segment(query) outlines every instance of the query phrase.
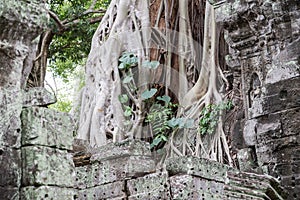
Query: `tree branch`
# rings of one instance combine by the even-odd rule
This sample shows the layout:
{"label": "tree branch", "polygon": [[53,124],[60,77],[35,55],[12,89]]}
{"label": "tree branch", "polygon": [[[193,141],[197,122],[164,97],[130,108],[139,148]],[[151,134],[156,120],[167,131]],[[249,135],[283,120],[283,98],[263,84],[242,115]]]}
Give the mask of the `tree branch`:
{"label": "tree branch", "polygon": [[49,10],[48,11],[48,12],[50,16],[56,23],[57,24],[60,31],[63,31],[64,29],[65,28],[63,23],[55,13]]}

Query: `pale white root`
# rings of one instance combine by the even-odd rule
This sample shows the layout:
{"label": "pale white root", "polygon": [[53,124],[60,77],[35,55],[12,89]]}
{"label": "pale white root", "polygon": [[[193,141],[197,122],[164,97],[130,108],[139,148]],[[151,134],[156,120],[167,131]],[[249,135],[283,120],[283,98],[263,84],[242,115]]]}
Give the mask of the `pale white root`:
{"label": "pale white root", "polygon": [[[156,32],[165,41],[164,45],[153,43],[152,29],[150,24],[149,1],[141,0],[112,0],[110,5],[92,40],[92,48],[86,66],[86,86],[83,92],[82,97],[80,120],[78,138],[88,140],[92,146],[102,146],[108,142],[108,136],[112,137],[113,141],[119,141],[125,138],[143,138],[143,121],[145,117],[145,103],[139,98],[142,92],[149,87],[162,74],[165,87],[165,93],[168,94],[174,75],[171,65],[172,54],[177,53],[179,64],[178,74],[179,90],[172,90],[178,98],[179,102],[184,108],[178,115],[199,120],[201,108],[213,103],[217,104],[223,101],[217,87],[218,76],[224,78],[216,63],[216,45],[216,25],[213,7],[207,1],[205,12],[205,23],[203,53],[200,73],[197,82],[190,90],[187,78],[187,70],[195,67],[196,59],[193,40],[188,11],[188,1],[182,0],[161,0],[155,24]],[[223,128],[221,116],[214,135],[203,137],[194,131],[197,130],[174,131],[169,138],[168,147],[168,156],[194,155],[223,162],[223,151],[226,156],[226,160],[231,164],[230,154]],[[122,79],[127,72],[118,73],[119,58],[125,51],[135,53],[139,59],[138,65],[136,69],[129,70],[130,73],[137,72],[137,80],[132,80],[128,85],[122,84]],[[156,71],[141,66],[142,62],[150,59],[150,48],[156,47],[157,55],[160,49],[166,50],[166,60],[164,68]],[[179,34],[175,36],[171,34],[167,22],[164,30],[158,30],[159,21],[164,16],[167,21],[174,1],[178,1],[179,8],[178,15],[178,26]],[[133,109],[133,114],[130,119],[131,123],[128,127],[124,125],[125,120],[122,105],[118,100],[118,96],[125,92],[130,98],[129,106]],[[172,52],[172,46],[177,45],[176,52]],[[178,44],[174,43],[178,35]],[[134,91],[132,87],[139,89]]]}

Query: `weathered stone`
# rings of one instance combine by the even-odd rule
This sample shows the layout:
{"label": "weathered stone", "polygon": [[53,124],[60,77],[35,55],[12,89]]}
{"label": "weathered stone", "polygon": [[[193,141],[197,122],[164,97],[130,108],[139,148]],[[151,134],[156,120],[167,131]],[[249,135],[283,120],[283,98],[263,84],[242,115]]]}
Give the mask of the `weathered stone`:
{"label": "weathered stone", "polygon": [[16,0],[4,0],[0,6],[0,27],[4,27],[0,31],[0,58],[1,56],[0,63],[1,68],[0,71],[0,86],[6,88],[15,88],[20,89],[21,87],[22,70],[24,62],[29,53],[28,47],[31,47],[31,43],[33,39],[37,37],[40,32],[45,28],[48,21],[47,16],[47,12],[45,12],[45,8],[40,3],[40,1],[31,1],[31,2]]}
{"label": "weathered stone", "polygon": [[245,123],[243,133],[244,140],[246,145],[249,147],[249,146],[253,146],[255,145],[257,141],[256,140],[257,124],[257,120],[255,119],[251,120],[249,120]]}
{"label": "weathered stone", "polygon": [[[266,96],[259,98],[255,98],[253,101],[253,105],[249,110],[249,117],[252,118],[281,111],[295,108],[300,107],[300,91],[299,87],[296,86],[300,84],[290,86],[291,83],[296,82],[291,80],[287,80],[285,81],[281,81],[277,83],[282,85],[281,86],[272,84],[272,86],[265,86],[269,89],[266,89],[270,95],[271,96]],[[294,79],[300,83],[300,76]],[[275,88],[278,87],[280,88]]]}
{"label": "weathered stone", "polygon": [[142,156],[130,156],[128,157],[121,157],[116,159],[106,160],[89,166],[89,165],[76,168],[77,178],[77,187],[82,188],[91,187],[103,184],[110,183],[115,181],[128,179],[132,177],[138,177],[148,173],[155,172],[155,163],[150,157]]}
{"label": "weathered stone", "polygon": [[20,147],[21,136],[20,131],[21,133],[21,123],[20,116],[22,105],[22,94],[19,89],[14,90],[10,90],[0,89],[0,143],[0,147],[3,146],[13,147],[18,148]]}
{"label": "weathered stone", "polygon": [[142,200],[147,199],[151,200],[162,199],[171,199],[170,190],[169,192],[170,187],[168,179],[168,174],[164,172],[162,173],[156,173],[145,176],[140,178],[134,179],[127,181],[127,189],[129,197],[127,198],[130,200],[138,200],[138,199]]}
{"label": "weathered stone", "polygon": [[[258,175],[253,173],[237,172],[228,172],[228,183],[224,186],[226,196],[229,197],[235,197],[235,198],[239,197],[242,199],[251,199],[250,196],[254,199],[264,199],[281,200],[286,198],[286,194],[282,188],[280,187],[279,182],[272,177],[265,175]],[[246,196],[247,198],[242,197]]]}
{"label": "weathered stone", "polygon": [[68,114],[55,111],[50,109],[39,107],[29,108],[23,109],[21,119],[22,117],[22,145],[39,145],[55,147],[63,149],[68,149],[68,150],[72,149],[73,141],[73,134],[74,128],[71,117]]}
{"label": "weathered stone", "polygon": [[239,169],[242,171],[249,172],[254,172],[254,169],[258,167],[257,163],[257,159],[255,155],[255,153],[252,148],[245,148],[247,149],[242,149],[238,151],[237,157],[239,165]]}
{"label": "weathered stone", "polygon": [[51,186],[42,186],[38,187],[30,186],[28,187],[23,187],[21,190],[21,199],[24,200],[43,199],[48,199],[67,200],[72,200],[76,199],[76,197],[77,191],[71,188],[66,188]]}
{"label": "weathered stone", "polygon": [[209,180],[189,175],[177,175],[170,177],[170,179],[171,191],[173,199],[208,199],[221,200],[225,199],[224,192],[224,183],[217,182],[213,180]]}
{"label": "weathered stone", "polygon": [[104,160],[117,158],[127,156],[151,156],[150,145],[149,143],[138,140],[125,140],[125,141],[114,143],[110,143],[106,145],[92,150],[93,156],[92,154],[91,161],[100,161]]}
{"label": "weathered stone", "polygon": [[222,165],[221,163],[216,162],[198,158],[194,157],[179,157],[177,158],[170,158],[166,160],[166,168],[172,176],[172,174],[178,174],[185,173],[189,175],[192,175],[200,177],[206,179],[212,179],[219,182],[225,182],[227,178],[227,172],[234,169],[226,165]]}
{"label": "weathered stone", "polygon": [[70,154],[68,154],[66,150],[53,149],[53,148],[37,146],[30,146],[26,147],[22,147],[22,159],[23,161],[22,166],[23,172],[22,185],[26,186],[45,185],[52,185],[70,187],[74,187],[75,183],[75,168]]}
{"label": "weathered stone", "polygon": [[13,149],[8,147],[2,148],[0,146],[0,187],[3,186],[3,187],[8,186],[16,188],[20,186],[21,178],[21,154],[20,150]]}
{"label": "weathered stone", "polygon": [[8,186],[4,187],[0,186],[0,199],[3,200],[17,200],[21,199],[19,197],[19,188],[17,187],[13,188],[15,187],[10,187]]}
{"label": "weathered stone", "polygon": [[[247,146],[251,146],[256,152],[258,160],[258,165],[263,168],[265,172],[277,177],[282,178],[282,185],[284,185],[289,191],[289,195],[286,199],[296,199],[295,195],[297,188],[293,186],[293,182],[288,178],[294,176],[296,178],[300,176],[291,171],[295,162],[288,158],[294,157],[297,152],[300,144],[299,131],[299,109],[300,66],[299,57],[300,33],[299,29],[300,25],[300,5],[298,1],[292,0],[268,0],[260,1],[218,1],[219,4],[216,10],[217,21],[224,23],[226,40],[230,47],[229,64],[234,67],[230,70],[240,71],[241,77],[241,94],[243,98],[246,120],[253,119],[257,121],[256,126],[246,126],[244,129],[244,135]],[[280,170],[276,170],[277,166],[285,166],[288,171]],[[251,125],[252,122],[247,121],[246,125]],[[236,196],[237,200],[242,198],[240,196]],[[283,178],[287,181],[283,184]],[[237,82],[240,80],[235,80],[232,82]],[[285,154],[287,157],[280,155]]]}
{"label": "weathered stone", "polygon": [[117,182],[106,184],[99,186],[78,191],[78,196],[76,199],[80,200],[84,200],[89,199],[89,200],[98,199],[110,199],[108,200],[117,199],[126,199],[125,187],[125,183],[122,181],[117,181]]}
{"label": "weathered stone", "polygon": [[38,88],[30,88],[25,91],[23,97],[23,107],[40,106],[44,106],[48,105],[53,104],[57,101],[56,100],[55,96],[44,88],[40,87],[36,87]]}

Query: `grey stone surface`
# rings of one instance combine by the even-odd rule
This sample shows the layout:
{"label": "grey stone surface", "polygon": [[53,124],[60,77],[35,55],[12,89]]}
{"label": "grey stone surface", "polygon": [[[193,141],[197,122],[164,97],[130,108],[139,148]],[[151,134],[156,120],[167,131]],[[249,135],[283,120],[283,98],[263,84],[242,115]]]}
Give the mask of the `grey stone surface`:
{"label": "grey stone surface", "polygon": [[0,147],[3,146],[18,148],[20,147],[21,135],[21,124],[20,115],[22,107],[22,93],[17,89],[14,90],[0,89],[0,143]]}
{"label": "grey stone surface", "polygon": [[164,172],[160,172],[158,173],[154,173],[146,176],[131,180],[127,181],[127,188],[129,197],[127,198],[130,200],[140,200],[147,199],[151,200],[162,199],[171,199],[170,188],[169,182],[168,179],[168,174]]}
{"label": "grey stone surface", "polygon": [[256,152],[251,148],[246,148],[244,149],[240,149],[238,152],[237,156],[239,167],[239,168],[241,171],[250,172],[256,172],[253,170],[258,167],[257,163]]}
{"label": "grey stone surface", "polygon": [[185,157],[170,158],[166,160],[166,168],[172,176],[172,174],[180,174],[182,173],[196,176],[201,177],[205,179],[212,179],[219,182],[225,182],[227,178],[227,171],[236,170],[226,165],[223,165],[217,162],[211,161],[205,159],[201,159],[194,157],[189,156],[188,158],[187,156]]}
{"label": "grey stone surface", "polygon": [[71,150],[73,146],[73,133],[74,129],[73,122],[71,118],[68,114],[59,112],[49,109],[41,107],[34,107],[30,108],[23,109],[21,119],[22,117],[22,145],[38,145],[49,146],[58,148]]}
{"label": "grey stone surface", "polygon": [[[233,71],[240,71],[241,78],[234,76],[234,82],[240,82],[242,91],[240,93],[243,97],[245,116],[246,120],[253,119],[257,121],[257,131],[253,131],[253,126],[246,126],[244,130],[245,141],[248,142],[247,146],[252,146],[257,154],[258,164],[265,172],[270,174],[277,178],[281,178],[282,185],[289,190],[289,195],[286,199],[295,199],[299,198],[299,187],[296,186],[295,180],[299,179],[299,172],[298,174],[291,170],[294,166],[298,166],[299,159],[295,155],[299,148],[299,110],[300,104],[299,100],[300,70],[299,56],[300,34],[300,17],[299,13],[300,9],[299,1],[291,0],[282,1],[276,0],[257,1],[225,1],[217,6],[216,14],[218,22],[223,23],[225,30],[227,42],[230,48],[229,50],[228,63]],[[254,147],[253,145],[253,132],[255,135],[256,140]],[[286,171],[282,170],[281,166],[285,166],[288,170]],[[248,120],[245,125],[252,124]],[[281,155],[288,155],[286,158]]]}
{"label": "grey stone surface", "polygon": [[182,174],[181,175],[177,175],[170,177],[171,192],[172,194],[173,199],[213,199],[218,200],[225,199],[224,192],[224,183],[217,182],[213,180],[202,179],[202,178],[190,175]]}
{"label": "grey stone surface", "polygon": [[117,182],[106,184],[99,186],[78,191],[78,195],[76,199],[80,200],[84,200],[89,199],[89,200],[100,199],[110,199],[108,200],[117,199],[126,199],[125,186],[125,182],[121,181],[117,181]]}
{"label": "grey stone surface", "polygon": [[20,148],[21,144],[21,122],[20,117],[22,106],[22,81],[25,77],[22,73],[24,69],[30,69],[29,62],[35,54],[34,50],[35,46],[33,41],[45,28],[48,21],[46,12],[41,1],[35,0],[30,1],[18,0],[2,0],[0,4],[0,90],[0,147],[1,185],[7,184],[0,188],[0,199],[19,199],[19,191],[21,176],[21,171],[20,150],[14,150]]}
{"label": "grey stone surface", "polygon": [[53,185],[65,187],[75,187],[75,168],[70,154],[68,154],[66,150],[61,150],[47,147],[39,146],[28,146],[22,148],[22,161],[23,159],[22,168],[23,172],[22,185],[24,186],[47,185]]}
{"label": "grey stone surface", "polygon": [[236,172],[228,172],[228,183],[224,186],[225,196],[230,197],[244,199],[258,199],[270,199],[275,200],[286,199],[286,194],[284,190],[280,187],[279,182],[272,177],[267,175],[260,175],[252,173],[239,172],[235,171]]}
{"label": "grey stone surface", "polygon": [[257,124],[257,120],[255,119],[251,120],[246,121],[245,125],[244,126],[243,135],[245,143],[248,147],[251,146],[255,146],[256,142],[257,142],[256,140]]}
{"label": "grey stone surface", "polygon": [[21,199],[24,200],[33,200],[44,199],[63,200],[72,200],[76,199],[77,193],[77,191],[76,190],[71,188],[67,188],[51,186],[42,186],[38,187],[31,186],[27,187],[23,187],[21,190]]}
{"label": "grey stone surface", "polygon": [[113,143],[110,143],[101,147],[94,149],[93,150],[93,154],[91,158],[91,161],[99,161],[121,157],[128,156],[151,156],[150,145],[149,143],[138,140],[125,140],[125,141]]}
{"label": "grey stone surface", "polygon": [[1,67],[0,72],[0,87],[9,88],[21,88],[21,82],[23,65],[26,58],[30,52],[28,48],[32,47],[31,43],[40,33],[45,28],[48,21],[47,14],[41,2],[36,0],[30,2],[21,0],[4,0],[0,6],[0,27],[4,27],[0,31],[0,47],[1,51],[0,56],[1,58],[0,63]]}
{"label": "grey stone surface", "polygon": [[20,150],[13,149],[8,147],[4,147],[6,148],[0,148],[0,187],[12,187],[16,188],[20,187],[22,171],[21,170],[21,162],[22,162],[21,158],[21,154]]}
{"label": "grey stone surface", "polygon": [[138,177],[148,173],[155,172],[155,164],[153,160],[149,157],[143,156],[130,156],[128,157],[122,157],[103,161],[98,163],[94,163],[93,165],[89,165],[80,167],[76,167],[77,181],[77,187],[79,188],[90,187],[110,183],[115,181],[128,179],[132,177]]}
{"label": "grey stone surface", "polygon": [[51,93],[44,88],[40,87],[34,87],[36,88],[31,88],[27,89],[24,91],[23,100],[23,107],[42,106],[53,104],[56,102],[56,97]]}
{"label": "grey stone surface", "polygon": [[17,187],[12,187],[8,186],[4,187],[0,186],[0,199],[3,200],[18,200],[20,199],[19,192],[19,188]]}

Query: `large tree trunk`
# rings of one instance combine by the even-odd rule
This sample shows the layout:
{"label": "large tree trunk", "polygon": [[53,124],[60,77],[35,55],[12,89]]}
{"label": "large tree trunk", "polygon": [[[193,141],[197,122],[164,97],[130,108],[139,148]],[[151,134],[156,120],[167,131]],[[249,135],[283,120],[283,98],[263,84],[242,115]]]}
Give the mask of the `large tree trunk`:
{"label": "large tree trunk", "polygon": [[[149,88],[159,87],[163,88],[163,92],[159,91],[157,93],[171,96],[173,102],[178,102],[183,108],[177,115],[199,120],[201,108],[212,103],[220,103],[222,98],[218,91],[220,72],[218,64],[218,50],[216,41],[220,38],[220,30],[216,28],[214,17],[214,9],[210,4],[203,1],[159,0],[154,1],[134,0],[113,0],[110,5],[92,41],[92,47],[86,67],[86,86],[83,93],[78,138],[90,141],[91,145],[103,145],[107,143],[107,139],[111,138],[115,141],[126,138],[147,138],[149,127],[143,126],[149,105],[141,99],[141,94]],[[230,163],[230,157],[221,121],[220,121],[216,133],[213,137],[206,137],[204,145],[195,130],[192,136],[197,141],[196,145],[185,138],[192,133],[185,131],[181,133],[175,131],[169,139],[169,150],[179,155],[191,154],[223,161],[223,155],[227,156]],[[138,59],[138,63],[127,70],[118,69],[119,59],[123,52],[132,52]],[[126,108],[131,110],[130,118],[124,116],[123,106],[117,98],[122,94],[127,94],[130,100]],[[153,60],[160,61],[160,66],[156,69],[145,68],[141,63]],[[125,83],[121,80],[133,73],[133,78]],[[129,125],[124,125],[126,121],[130,121]],[[179,143],[176,148],[174,143]]]}

